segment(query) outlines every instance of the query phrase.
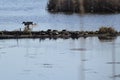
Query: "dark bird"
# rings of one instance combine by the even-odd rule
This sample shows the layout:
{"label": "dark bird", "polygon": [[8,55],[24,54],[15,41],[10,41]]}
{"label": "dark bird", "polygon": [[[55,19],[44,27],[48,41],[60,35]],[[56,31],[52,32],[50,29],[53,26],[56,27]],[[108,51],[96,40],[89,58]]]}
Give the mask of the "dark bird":
{"label": "dark bird", "polygon": [[26,26],[33,25],[33,22],[24,22],[21,24],[24,24]]}
{"label": "dark bird", "polygon": [[30,21],[26,22],[22,22],[23,25],[24,23],[25,29],[24,27],[24,31],[31,31],[34,26],[36,26],[36,23],[34,23]]}

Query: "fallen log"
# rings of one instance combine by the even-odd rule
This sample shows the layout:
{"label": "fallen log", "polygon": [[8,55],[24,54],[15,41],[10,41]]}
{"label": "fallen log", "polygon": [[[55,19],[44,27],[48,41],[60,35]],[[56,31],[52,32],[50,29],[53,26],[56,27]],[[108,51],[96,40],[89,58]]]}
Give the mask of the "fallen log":
{"label": "fallen log", "polygon": [[48,38],[52,39],[51,38],[55,39],[59,38],[68,39],[68,38],[77,39],[81,37],[85,37],[83,38],[90,37],[99,37],[99,39],[112,39],[120,35],[120,32],[117,31],[110,27],[102,27],[97,31],[71,31],[63,30],[61,31],[48,29],[47,31],[26,31],[28,32],[22,31],[0,31],[0,39],[13,39],[28,38]]}

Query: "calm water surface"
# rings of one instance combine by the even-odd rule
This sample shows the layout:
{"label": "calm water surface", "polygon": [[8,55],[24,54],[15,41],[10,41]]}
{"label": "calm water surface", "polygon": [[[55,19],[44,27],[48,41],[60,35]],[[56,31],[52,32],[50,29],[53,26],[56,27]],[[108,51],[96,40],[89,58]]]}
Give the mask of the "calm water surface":
{"label": "calm water surface", "polygon": [[81,38],[77,40],[68,39],[66,40],[61,39],[53,40],[45,39],[47,40],[33,39],[29,39],[9,40],[0,40],[0,79],[3,80],[120,80],[120,69],[119,71],[120,65],[120,57],[119,59],[120,53],[120,37],[119,37],[114,41],[100,41],[97,37],[93,37],[91,38]]}
{"label": "calm water surface", "polygon": [[[45,39],[47,40],[34,39],[4,40],[0,40],[0,80],[120,80],[120,57],[119,59],[120,53],[119,55],[120,49],[120,37],[119,37],[114,41],[100,41],[97,37],[94,37],[90,38],[81,38],[77,40],[68,39],[66,40],[61,39],[53,40]],[[20,24],[24,21],[32,21],[36,23],[37,23],[37,27],[34,28],[34,30],[39,30],[56,29],[60,30],[64,29],[73,30],[97,30],[99,27],[104,26],[113,26],[115,29],[120,30],[120,14],[99,15],[97,14],[91,15],[93,14],[85,14],[83,17],[78,14],[67,15],[63,14],[51,14],[49,13],[45,10],[46,6],[48,0],[1,0],[0,3],[0,30],[16,30],[20,28],[24,28],[22,24]]]}
{"label": "calm water surface", "polygon": [[0,3],[0,30],[15,30],[21,28],[23,29],[23,25],[21,23],[24,21],[32,21],[38,24],[38,26],[33,30],[46,30],[50,28],[51,29],[56,29],[60,30],[64,29],[73,30],[81,30],[81,27],[84,30],[97,30],[99,27],[104,26],[112,26],[116,28],[118,30],[120,30],[120,14],[111,14],[107,15],[91,14],[86,14],[83,16],[81,16],[78,14],[67,15],[63,14],[52,14],[48,13],[46,9],[46,5],[48,1],[49,0],[1,0]]}

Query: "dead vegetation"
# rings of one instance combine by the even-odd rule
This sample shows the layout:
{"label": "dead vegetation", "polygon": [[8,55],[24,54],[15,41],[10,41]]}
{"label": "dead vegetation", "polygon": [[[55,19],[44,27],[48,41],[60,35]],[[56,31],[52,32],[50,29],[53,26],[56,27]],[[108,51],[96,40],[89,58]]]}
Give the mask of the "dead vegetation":
{"label": "dead vegetation", "polygon": [[82,13],[84,9],[84,12],[89,13],[87,12],[94,13],[115,13],[120,12],[120,3],[119,5],[120,1],[120,0],[49,0],[49,1],[47,5],[48,11],[51,12],[67,12],[78,13]]}
{"label": "dead vegetation", "polygon": [[104,26],[99,29],[99,34],[116,34],[117,32],[114,28],[110,27],[104,27]]}

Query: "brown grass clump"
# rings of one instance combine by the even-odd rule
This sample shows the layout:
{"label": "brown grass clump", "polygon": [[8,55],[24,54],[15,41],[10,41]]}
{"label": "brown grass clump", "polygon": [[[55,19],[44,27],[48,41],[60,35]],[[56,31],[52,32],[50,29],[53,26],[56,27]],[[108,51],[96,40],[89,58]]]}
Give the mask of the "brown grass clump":
{"label": "brown grass clump", "polygon": [[49,0],[49,2],[47,6],[48,7],[48,11],[55,12],[78,12],[79,10],[79,6],[78,2],[79,4],[78,0]]}
{"label": "brown grass clump", "polygon": [[114,28],[110,27],[101,27],[98,32],[101,34],[116,34],[117,32]]}
{"label": "brown grass clump", "polygon": [[49,0],[48,5],[47,4],[48,11],[53,12],[71,12],[75,13],[73,12],[77,13],[81,13],[81,8],[84,9],[85,12],[98,13],[102,13],[100,12],[105,13],[113,13],[120,12],[120,3],[119,5],[120,1],[120,0]]}

